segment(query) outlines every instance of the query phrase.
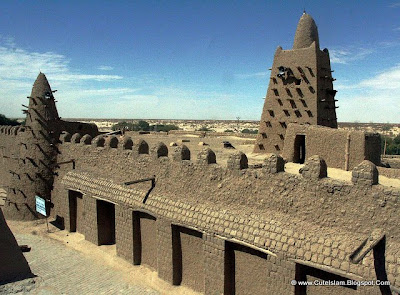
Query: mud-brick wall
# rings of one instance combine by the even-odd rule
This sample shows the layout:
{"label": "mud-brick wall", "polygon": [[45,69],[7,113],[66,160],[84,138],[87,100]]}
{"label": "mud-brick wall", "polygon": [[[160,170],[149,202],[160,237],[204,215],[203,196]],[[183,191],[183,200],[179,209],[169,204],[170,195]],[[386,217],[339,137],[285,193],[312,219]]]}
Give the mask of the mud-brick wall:
{"label": "mud-brick wall", "polygon": [[[376,165],[380,165],[380,136],[376,134],[369,134],[359,131],[351,131],[341,130],[319,126],[310,126],[294,124],[289,124],[285,140],[285,147],[282,156],[292,163],[294,160],[296,135],[305,135],[305,147],[306,159],[313,155],[319,155],[324,159],[329,167],[344,169],[346,168],[346,161],[348,161],[348,170],[351,170],[365,159],[372,161]],[[346,158],[348,153],[348,160]]]}
{"label": "mud-brick wall", "polygon": [[379,175],[383,175],[390,178],[395,178],[400,179],[400,169],[391,168],[377,167],[378,171],[379,171]]}
{"label": "mud-brick wall", "polygon": [[18,168],[20,164],[20,147],[19,143],[18,134],[19,127],[15,126],[0,126],[0,183],[3,187],[7,187],[10,185],[12,177],[19,177],[11,172],[19,172]]}
{"label": "mud-brick wall", "polygon": [[172,230],[171,223],[168,219],[164,218],[158,217],[158,225],[157,232],[158,240],[157,247],[158,251],[157,254],[158,276],[162,279],[170,283],[170,284],[174,284],[174,278],[172,264],[173,259],[172,244]]}
{"label": "mud-brick wall", "polygon": [[225,252],[225,241],[218,237],[213,234],[206,233],[203,235],[204,241],[204,253],[205,275],[205,294],[223,294],[223,292],[227,293],[228,289],[228,285],[225,280],[225,267],[226,263]]}
{"label": "mud-brick wall", "polygon": [[116,245],[118,255],[123,258],[129,262],[134,263],[133,254],[134,256],[133,243],[133,229],[132,210],[124,206],[117,205],[116,208],[116,239],[118,242]]}
{"label": "mud-brick wall", "polygon": [[59,125],[60,130],[71,133],[72,134],[76,133],[76,132],[81,134],[83,136],[84,134],[88,134],[93,137],[97,136],[99,133],[98,129],[96,124],[92,124],[79,122],[68,121],[60,120]]}
{"label": "mud-brick wall", "polygon": [[[82,191],[87,199],[92,199],[90,204],[97,204],[99,198],[103,201],[116,203],[116,234],[117,254],[131,262],[135,244],[135,231],[131,217],[140,212],[156,217],[157,233],[155,244],[157,245],[157,271],[161,278],[175,285],[184,285],[206,294],[248,294],[249,290],[257,294],[299,294],[291,283],[293,279],[323,279],[327,280],[356,278],[361,279],[374,279],[373,256],[369,253],[361,265],[351,264],[348,260],[349,255],[362,241],[356,232],[346,237],[342,232],[330,237],[322,237],[322,233],[314,231],[299,233],[266,216],[245,216],[239,212],[229,212],[201,205],[194,207],[184,202],[171,200],[163,196],[153,195],[145,204],[141,201],[146,195],[103,179],[96,179],[87,174],[69,173],[64,179],[64,186],[70,190]],[[334,291],[340,294],[381,294],[377,288],[359,289],[354,290],[342,287],[323,288],[317,289],[309,287],[306,294],[330,294]],[[396,285],[396,270],[391,267],[393,262],[391,253],[387,258],[388,278]],[[93,220],[97,218],[91,217],[86,223],[89,228],[86,232],[92,233],[94,237],[97,229],[93,230]],[[96,208],[91,207],[92,212],[100,213]],[[91,237],[85,236],[89,241]]]}
{"label": "mud-brick wall", "polygon": [[[132,150],[123,150],[119,144],[118,148],[96,147],[90,145],[67,143],[60,144],[59,149],[61,153],[58,157],[59,162],[76,159],[75,171],[86,171],[97,177],[101,177],[119,183],[156,176],[156,184],[150,195],[154,193],[165,195],[168,199],[183,200],[194,205],[199,203],[226,209],[242,210],[246,212],[259,212],[264,215],[268,211],[274,216],[284,213],[297,220],[309,222],[319,226],[368,234],[375,227],[384,228],[395,237],[400,235],[398,211],[399,190],[380,186],[365,187],[328,179],[323,179],[316,183],[304,179],[300,176],[287,173],[267,174],[261,169],[244,169],[237,173],[232,173],[217,164],[204,166],[196,162],[196,155],[192,155],[192,161],[172,161],[173,148],[169,150],[169,158],[164,157],[155,159],[149,154],[138,155]],[[72,162],[61,166],[55,179],[52,197],[54,205],[52,213],[55,216],[64,210],[63,188],[60,182],[68,171],[73,171]],[[131,186],[145,194],[152,188],[150,181]]]}
{"label": "mud-brick wall", "polygon": [[[140,264],[149,266],[143,258],[146,253],[152,252],[157,263],[149,267],[158,271],[161,278],[167,273],[167,281],[175,285],[183,285],[202,293],[209,294],[248,294],[249,290],[259,293],[272,292],[282,294],[292,294],[293,286],[289,284],[290,278],[294,277],[294,264],[245,246],[226,241],[222,236],[218,237],[211,233],[177,224],[172,220],[166,219],[150,218],[151,214],[139,211],[144,208],[130,208],[118,205],[115,208],[116,221],[116,236],[117,254],[133,264]],[[142,262],[135,260],[134,256],[137,250],[135,223],[132,219],[134,215],[153,221],[158,230],[154,236],[154,226],[151,231],[147,230],[141,232],[142,241],[148,239],[149,243],[142,243],[140,251]],[[93,241],[96,230],[93,231],[93,222],[102,217],[94,213],[95,218],[91,215],[84,214],[81,218],[86,219],[84,225],[88,227],[82,231],[87,240],[100,244],[98,241]],[[99,200],[85,193],[83,197],[86,203],[96,204]],[[85,206],[90,210],[99,214],[95,207]],[[101,226],[98,222],[98,231]]]}
{"label": "mud-brick wall", "polygon": [[[295,271],[289,259],[295,259],[329,267],[345,274],[354,274],[364,278],[374,278],[375,272],[372,254],[368,254],[362,264],[356,265],[349,263],[348,258],[374,228],[382,228],[387,234],[386,250],[388,279],[396,285],[398,280],[397,261],[399,250],[397,238],[399,234],[397,208],[399,191],[378,185],[370,186],[323,179],[308,179],[286,173],[267,173],[265,169],[245,169],[232,171],[235,165],[228,165],[229,170],[213,163],[212,158],[204,162],[204,155],[213,155],[209,152],[200,154],[198,160],[176,160],[174,148],[169,150],[163,145],[142,150],[151,154],[138,154],[137,145],[127,150],[108,137],[104,146],[97,146],[98,140],[93,139],[92,144],[66,143],[60,145],[60,161],[76,158],[75,171],[70,164],[60,166],[53,193],[54,211],[51,213],[64,216],[68,210],[62,206],[65,188],[82,192],[84,204],[88,204],[87,239],[97,244],[97,202],[91,199],[104,200],[115,204],[116,217],[116,238],[117,248],[128,260],[135,263],[134,254],[135,239],[134,222],[124,218],[138,212],[145,212],[156,218],[157,230],[157,269],[160,277],[171,283],[185,284],[199,291],[202,286],[184,279],[185,273],[181,274],[182,279],[178,280],[173,263],[175,255],[173,244],[173,227],[187,228],[201,233],[201,239],[206,246],[207,237],[214,236],[232,243],[268,250],[289,263],[288,271],[275,271],[279,280],[282,273],[285,281],[290,282],[292,276],[285,274]],[[212,264],[204,254],[204,282],[210,281],[220,289],[226,287],[226,265]],[[124,182],[148,177],[156,175],[155,187],[151,190],[151,182],[126,186]],[[214,243],[209,249],[219,257],[219,264],[226,255],[226,243],[222,251],[220,243]],[[208,265],[220,275],[224,268],[224,286],[218,279],[210,279],[211,274]],[[118,217],[118,207],[126,208],[125,217]],[[267,286],[276,285],[285,285],[274,280]],[[117,245],[122,235],[123,245]],[[207,292],[206,284],[201,291]],[[242,253],[238,251],[239,262]],[[120,218],[123,225],[118,225]],[[239,279],[238,284],[240,290],[241,283]]]}

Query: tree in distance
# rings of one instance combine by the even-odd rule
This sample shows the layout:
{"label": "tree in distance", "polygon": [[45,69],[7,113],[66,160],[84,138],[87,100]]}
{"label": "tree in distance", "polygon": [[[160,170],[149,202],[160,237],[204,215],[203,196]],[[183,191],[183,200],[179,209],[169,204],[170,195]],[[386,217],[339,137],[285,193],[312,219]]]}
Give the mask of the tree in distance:
{"label": "tree in distance", "polygon": [[16,120],[10,119],[5,116],[6,115],[0,114],[0,125],[9,125],[13,126],[22,125]]}
{"label": "tree in distance", "polygon": [[202,127],[196,130],[196,131],[200,131],[207,132],[213,131],[213,130],[206,127],[207,126],[202,126]]}
{"label": "tree in distance", "polygon": [[393,138],[383,135],[381,141],[381,151],[383,155],[384,151],[385,142],[386,140],[386,155],[400,155],[400,134]]}
{"label": "tree in distance", "polygon": [[258,132],[258,130],[256,129],[244,129],[240,132],[248,134],[257,134]]}

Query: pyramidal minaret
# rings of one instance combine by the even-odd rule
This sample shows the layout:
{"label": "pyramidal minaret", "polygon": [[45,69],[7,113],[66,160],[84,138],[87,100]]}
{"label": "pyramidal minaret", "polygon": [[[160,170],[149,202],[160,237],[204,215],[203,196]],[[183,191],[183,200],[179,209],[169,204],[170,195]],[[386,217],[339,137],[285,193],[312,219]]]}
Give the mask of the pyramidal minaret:
{"label": "pyramidal minaret", "polygon": [[28,220],[40,217],[35,210],[35,197],[38,196],[50,202],[54,176],[54,169],[56,162],[58,152],[57,147],[57,143],[60,131],[59,129],[60,119],[58,115],[52,90],[45,75],[41,72],[34,83],[31,94],[29,97],[29,105],[26,111],[26,122],[22,132],[20,132],[18,137],[20,150],[17,170],[11,181],[11,185],[8,191],[8,198],[13,201],[9,206],[5,206],[3,211],[6,218],[21,220]]}
{"label": "pyramidal minaret", "polygon": [[260,125],[255,145],[254,152],[271,153],[281,154],[283,147],[287,125],[291,123],[315,125],[320,125],[333,128],[337,128],[335,97],[336,92],[333,88],[333,81],[329,53],[327,49],[320,50],[318,30],[315,22],[311,16],[304,12],[299,21],[296,32],[292,49],[284,50],[280,46],[276,49],[269,84],[261,117]]}

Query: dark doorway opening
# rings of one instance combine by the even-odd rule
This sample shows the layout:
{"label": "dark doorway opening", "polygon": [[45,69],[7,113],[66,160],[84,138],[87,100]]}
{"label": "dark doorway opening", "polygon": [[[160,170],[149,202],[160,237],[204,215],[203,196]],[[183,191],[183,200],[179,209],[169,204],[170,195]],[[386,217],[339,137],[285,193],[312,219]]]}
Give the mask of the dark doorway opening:
{"label": "dark doorway opening", "polygon": [[157,265],[157,237],[156,218],[149,214],[142,212],[133,212],[133,241],[134,245],[133,249],[134,253],[134,264],[136,265],[145,264],[151,268],[156,269]]}
{"label": "dark doorway opening", "polygon": [[100,200],[97,200],[97,215],[98,237],[98,241],[99,245],[110,245],[115,244],[115,205],[109,202],[104,201]]}
{"label": "dark doorway opening", "polygon": [[[297,263],[295,269],[295,280],[299,282],[300,281],[307,281],[311,282],[317,280],[321,282],[324,281],[331,281],[342,282],[332,286],[327,285],[323,286],[324,290],[324,294],[333,294],[350,295],[357,294],[357,285],[347,285],[347,281],[351,279],[342,276],[338,274],[335,274],[309,266],[300,264]],[[308,286],[306,285],[297,284],[295,287],[295,295],[314,295],[321,294],[321,286],[313,285]]]}
{"label": "dark doorway opening", "polygon": [[79,192],[71,190],[69,190],[69,204],[70,226],[70,232],[78,232],[83,233],[83,216],[84,218],[83,211],[83,194]]}
{"label": "dark doorway opening", "polygon": [[294,157],[293,162],[302,164],[305,162],[306,152],[305,139],[305,135],[296,135],[294,145]]}

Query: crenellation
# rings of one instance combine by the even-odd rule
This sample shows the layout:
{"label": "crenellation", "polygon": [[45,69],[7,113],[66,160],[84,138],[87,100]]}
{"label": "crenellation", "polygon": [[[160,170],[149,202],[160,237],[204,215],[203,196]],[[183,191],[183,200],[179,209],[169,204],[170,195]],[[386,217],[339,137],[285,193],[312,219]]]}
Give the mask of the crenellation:
{"label": "crenellation", "polygon": [[153,158],[157,159],[163,157],[168,157],[168,147],[162,142],[158,142],[156,145],[151,148],[151,150],[150,154],[151,154]]}
{"label": "crenellation", "polygon": [[14,136],[15,136],[17,135],[20,128],[19,126],[15,126],[10,129],[10,134]]}
{"label": "crenellation", "polygon": [[376,166],[371,162],[367,160],[364,160],[364,161],[354,168],[352,172],[352,181],[354,184],[363,185],[374,185],[378,184],[378,177],[379,173]]}
{"label": "crenellation", "polygon": [[71,134],[68,132],[65,131],[61,133],[60,138],[61,143],[70,142],[71,142],[71,138],[72,138]]}
{"label": "crenellation", "polygon": [[105,147],[105,139],[103,135],[100,135],[96,136],[96,137],[92,139],[91,145],[95,147]]}
{"label": "crenellation", "polygon": [[150,154],[149,153],[149,146],[147,142],[145,140],[141,139],[137,139],[134,143],[132,150],[133,150],[134,155]]}
{"label": "crenellation", "polygon": [[319,179],[327,177],[327,166],[325,160],[320,157],[321,156],[315,155],[307,159],[304,165],[300,170],[300,174],[305,178],[314,179]]}
{"label": "crenellation", "polygon": [[133,148],[133,141],[131,137],[124,137],[123,141],[121,142],[122,146],[123,149],[126,150],[132,150]]}
{"label": "crenellation", "polygon": [[116,136],[112,135],[110,136],[106,136],[104,137],[105,141],[104,147],[105,146],[111,148],[118,148],[119,142],[118,138]]}
{"label": "crenellation", "polygon": [[205,148],[200,152],[198,153],[197,158],[197,163],[200,164],[205,165],[214,164],[218,163],[216,161],[216,156],[214,152],[209,148]]}
{"label": "crenellation", "polygon": [[76,133],[72,135],[71,139],[71,143],[80,143],[82,137],[80,133]]}
{"label": "crenellation", "polygon": [[227,161],[227,169],[230,170],[238,170],[247,169],[248,167],[248,160],[247,156],[243,153],[239,151],[229,156],[228,160]]}
{"label": "crenellation", "polygon": [[189,148],[185,145],[180,145],[182,146],[176,146],[173,150],[173,152],[172,157],[173,161],[190,161],[191,157],[191,153]]}
{"label": "crenellation", "polygon": [[80,144],[85,145],[91,145],[92,141],[92,136],[88,134],[85,134],[85,136],[84,134],[80,140]]}
{"label": "crenellation", "polygon": [[284,172],[285,170],[285,164],[284,159],[280,156],[276,154],[271,154],[269,157],[265,158],[263,165],[263,171],[266,173],[273,173]]}

